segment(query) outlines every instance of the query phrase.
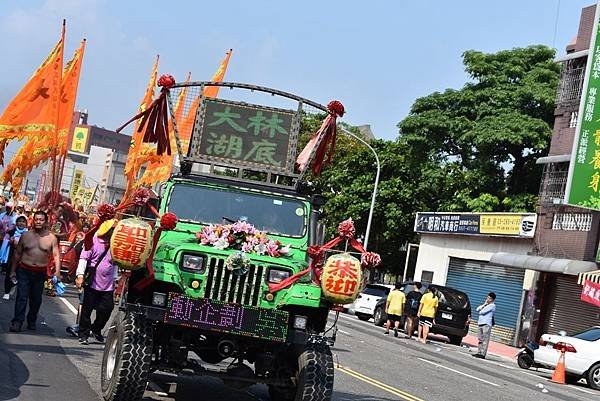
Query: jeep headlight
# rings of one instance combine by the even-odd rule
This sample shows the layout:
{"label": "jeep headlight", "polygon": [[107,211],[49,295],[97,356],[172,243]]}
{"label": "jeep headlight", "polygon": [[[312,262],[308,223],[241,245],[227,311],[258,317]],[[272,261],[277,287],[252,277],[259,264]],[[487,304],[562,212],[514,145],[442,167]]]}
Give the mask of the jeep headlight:
{"label": "jeep headlight", "polygon": [[181,268],[186,271],[194,273],[203,273],[204,269],[204,261],[205,257],[202,255],[184,254],[181,261]]}
{"label": "jeep headlight", "polygon": [[273,283],[279,283],[286,279],[290,277],[291,273],[289,270],[280,269],[276,268],[270,268],[268,274],[268,282]]}

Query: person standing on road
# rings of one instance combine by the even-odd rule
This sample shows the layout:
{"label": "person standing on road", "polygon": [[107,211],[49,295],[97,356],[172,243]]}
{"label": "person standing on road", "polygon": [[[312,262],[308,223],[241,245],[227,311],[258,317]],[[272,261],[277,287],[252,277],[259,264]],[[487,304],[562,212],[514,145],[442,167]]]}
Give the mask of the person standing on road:
{"label": "person standing on road", "polygon": [[19,241],[21,236],[27,231],[27,219],[23,216],[18,216],[16,223],[16,227],[8,232],[10,236],[10,247],[8,259],[8,265],[5,277],[4,289],[4,293],[3,300],[10,300],[10,292],[13,288],[14,284],[11,278],[10,271],[11,262],[14,257],[15,252]]}
{"label": "person standing on road", "polygon": [[418,316],[422,295],[421,291],[422,286],[420,282],[415,282],[413,285],[413,290],[408,293],[406,297],[406,305],[407,333],[408,339],[411,339],[415,329],[415,325],[418,324]]}
{"label": "person standing on road", "polygon": [[[83,295],[83,303],[79,323],[79,342],[83,345],[88,345],[88,339],[91,333],[99,343],[104,343],[104,337],[101,333],[109,319],[114,306],[113,296],[114,286],[117,270],[113,262],[109,247],[110,239],[117,221],[113,219],[102,223],[93,239],[92,249],[82,251],[76,273],[76,285],[78,289],[84,288]],[[91,315],[93,310],[97,311],[95,321],[91,323]]]}
{"label": "person standing on road", "polygon": [[421,299],[417,316],[419,319],[419,327],[418,331],[419,341],[425,344],[430,330],[433,326],[439,302],[438,298],[435,294],[435,289],[432,285],[428,287],[428,292],[421,297]]}
{"label": "person standing on road", "polygon": [[395,289],[390,292],[387,298],[386,303],[386,312],[387,316],[386,329],[385,334],[389,336],[389,331],[392,320],[394,323],[394,336],[398,338],[398,330],[403,312],[406,300],[406,296],[402,290],[402,284],[398,282],[395,285]]}
{"label": "person standing on road", "polygon": [[10,332],[20,332],[24,321],[28,301],[29,303],[29,311],[27,315],[27,328],[35,331],[37,317],[42,301],[42,297],[49,259],[52,254],[55,266],[54,273],[58,281],[62,279],[60,269],[60,256],[57,238],[47,229],[48,217],[44,211],[37,211],[34,215],[34,222],[33,229],[22,234],[18,243],[11,265],[11,279],[17,279],[17,287],[14,317],[11,322]]}
{"label": "person standing on road", "polygon": [[481,305],[477,307],[478,315],[478,353],[473,355],[475,358],[485,359],[491,335],[491,330],[494,323],[494,316],[496,311],[496,307],[495,303],[496,295],[494,292],[490,292],[486,298],[485,302]]}

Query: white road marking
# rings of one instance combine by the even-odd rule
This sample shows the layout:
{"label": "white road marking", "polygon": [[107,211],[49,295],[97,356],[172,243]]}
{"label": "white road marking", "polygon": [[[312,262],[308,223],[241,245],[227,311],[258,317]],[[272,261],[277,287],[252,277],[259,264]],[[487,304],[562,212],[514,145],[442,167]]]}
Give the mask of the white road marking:
{"label": "white road marking", "polygon": [[597,394],[597,393],[583,389],[575,385],[568,385],[568,388],[576,389],[576,390],[589,394],[593,394],[591,395]]}
{"label": "white road marking", "polygon": [[59,300],[65,304],[69,309],[70,311],[76,315],[77,315],[78,311],[69,301],[62,297],[59,297]]}
{"label": "white road marking", "polygon": [[345,331],[341,329],[338,329],[339,332],[347,335],[351,335],[350,333]]}
{"label": "white road marking", "polygon": [[422,361],[439,367],[462,375],[494,386],[499,387],[499,385],[477,377],[468,374],[448,367],[442,365],[419,357],[418,359]]}

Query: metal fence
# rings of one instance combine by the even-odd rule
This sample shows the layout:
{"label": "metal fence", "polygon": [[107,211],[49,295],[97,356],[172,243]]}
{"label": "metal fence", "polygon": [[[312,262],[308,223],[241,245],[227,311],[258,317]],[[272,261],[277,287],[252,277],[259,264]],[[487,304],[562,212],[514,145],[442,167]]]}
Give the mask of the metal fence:
{"label": "metal fence", "polygon": [[562,202],[564,198],[568,173],[568,163],[549,163],[544,166],[543,174],[540,186],[539,197],[539,202],[541,206],[546,206],[563,203]]}
{"label": "metal fence", "polygon": [[583,85],[585,69],[585,65],[583,66],[575,67],[570,64],[565,64],[562,71],[557,92],[557,99],[556,101],[557,105],[574,102],[579,102],[581,96]]}

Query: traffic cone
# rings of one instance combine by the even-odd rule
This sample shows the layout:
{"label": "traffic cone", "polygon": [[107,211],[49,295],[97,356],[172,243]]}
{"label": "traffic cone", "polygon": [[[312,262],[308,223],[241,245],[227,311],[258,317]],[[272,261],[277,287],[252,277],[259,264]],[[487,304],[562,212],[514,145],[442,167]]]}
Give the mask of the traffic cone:
{"label": "traffic cone", "polygon": [[560,384],[565,384],[565,352],[561,350],[557,365],[553,373],[551,380],[552,382]]}

